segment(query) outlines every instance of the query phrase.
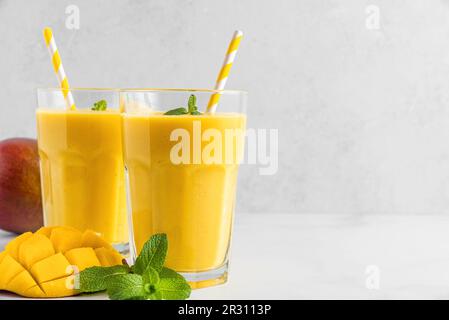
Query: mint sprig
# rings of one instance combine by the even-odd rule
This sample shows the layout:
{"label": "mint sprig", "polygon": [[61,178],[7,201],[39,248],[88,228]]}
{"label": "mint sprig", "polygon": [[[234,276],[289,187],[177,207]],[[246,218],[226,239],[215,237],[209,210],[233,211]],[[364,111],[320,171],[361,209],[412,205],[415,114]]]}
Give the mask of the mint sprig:
{"label": "mint sprig", "polygon": [[187,114],[189,113],[186,108],[182,107],[178,107],[180,108],[173,109],[164,113],[164,115],[182,115]]}
{"label": "mint sprig", "polygon": [[141,252],[133,266],[121,265],[109,267],[93,267],[85,269],[78,275],[80,285],[79,289],[81,293],[88,293],[102,291],[106,290],[110,299],[115,300],[176,300],[187,299],[190,295],[191,289],[184,277],[173,270],[164,267],[164,264],[168,248],[168,242],[166,234],[155,234],[145,243]]}
{"label": "mint sprig", "polygon": [[105,111],[107,108],[107,101],[105,100],[101,100],[99,101],[94,103],[93,108],[92,106],[91,110],[96,111]]}
{"label": "mint sprig", "polygon": [[153,268],[149,265],[148,267],[145,271],[142,277],[145,283],[144,289],[146,298],[148,299],[155,300],[160,300],[163,298],[161,293],[157,286],[159,285],[160,279],[159,273]]}
{"label": "mint sprig", "polygon": [[196,101],[197,101],[196,96],[192,94],[189,98],[187,108],[183,107],[179,107],[168,111],[163,114],[166,115],[183,115],[187,114],[194,115],[201,115],[202,113],[198,111],[198,106],[197,108]]}
{"label": "mint sprig", "polygon": [[142,277],[138,275],[134,274],[122,274],[108,277],[106,282],[107,286],[106,290],[107,290],[108,295],[111,300],[144,300],[145,296],[144,283]]}
{"label": "mint sprig", "polygon": [[186,299],[190,296],[191,290],[190,286],[186,281],[183,276],[171,269],[164,267],[159,274],[160,280],[157,285],[158,291],[162,294],[162,299],[169,300],[182,300]]}
{"label": "mint sprig", "polygon": [[198,110],[198,108],[196,104],[196,96],[192,94],[193,95],[190,95],[188,102],[188,110],[191,115],[201,115],[201,114]]}
{"label": "mint sprig", "polygon": [[106,282],[108,277],[118,275],[122,275],[129,274],[130,270],[129,266],[125,265],[116,265],[118,266],[104,267],[97,267],[97,266],[86,269],[78,275],[81,277],[79,282],[81,291],[87,293],[92,292],[96,292],[106,290],[107,287]]}
{"label": "mint sprig", "polygon": [[148,266],[150,266],[158,272],[162,269],[165,260],[168,247],[168,242],[166,234],[157,234],[152,236],[150,240],[145,243],[142,250],[140,254],[137,258],[135,264],[132,268],[134,272],[140,275],[144,273]]}

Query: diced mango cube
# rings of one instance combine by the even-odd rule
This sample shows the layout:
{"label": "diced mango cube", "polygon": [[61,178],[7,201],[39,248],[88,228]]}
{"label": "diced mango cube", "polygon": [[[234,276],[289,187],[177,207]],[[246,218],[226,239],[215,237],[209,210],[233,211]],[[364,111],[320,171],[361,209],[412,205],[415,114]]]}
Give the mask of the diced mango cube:
{"label": "diced mango cube", "polygon": [[26,290],[22,293],[20,294],[26,297],[37,298],[43,298],[47,296],[45,294],[42,290],[39,285],[34,286]]}
{"label": "diced mango cube", "polygon": [[89,267],[96,266],[102,266],[96,255],[94,250],[91,248],[76,248],[66,252],[65,255],[68,261],[73,265],[77,267],[79,271],[83,271],[85,269]]}
{"label": "diced mango cube", "polygon": [[35,234],[41,234],[47,237],[48,238],[50,238],[51,233],[54,227],[42,227],[36,231]]}
{"label": "diced mango cube", "polygon": [[46,296],[47,297],[52,298],[69,296],[77,294],[77,292],[74,288],[74,276],[65,277],[42,283],[40,285]]}
{"label": "diced mango cube", "polygon": [[95,249],[95,252],[102,266],[112,266],[119,265],[123,264],[123,257],[117,252],[113,249],[103,248],[99,248]]}
{"label": "diced mango cube", "polygon": [[104,248],[112,248],[112,245],[98,235],[98,234],[91,230],[87,230],[83,233],[82,240],[82,247],[90,247],[94,248],[94,249],[103,247]]}
{"label": "diced mango cube", "polygon": [[13,278],[12,279],[12,280],[8,282],[7,286],[9,291],[22,295],[30,288],[36,286],[37,284],[33,278],[27,270],[23,270]]}
{"label": "diced mango cube", "polygon": [[94,250],[96,255],[101,264],[101,265],[106,266],[111,266],[106,253],[105,254],[106,249],[104,248],[97,248],[95,249]]}
{"label": "diced mango cube", "polygon": [[82,233],[75,229],[64,227],[57,227],[52,230],[50,237],[50,241],[51,240],[54,246],[56,252],[61,252],[63,253],[74,248],[79,248],[82,244]]}
{"label": "diced mango cube", "polygon": [[66,276],[73,274],[73,270],[70,263],[62,253],[58,253],[46,258],[34,264],[30,271],[34,278],[40,283],[49,281]]}
{"label": "diced mango cube", "polygon": [[32,234],[31,232],[27,232],[20,235],[7,244],[5,248],[5,252],[6,250],[10,256],[11,255],[14,259],[18,260],[18,251],[19,247],[21,244],[23,242],[28,238],[32,236]]}
{"label": "diced mango cube", "polygon": [[39,234],[34,234],[30,237],[29,237],[24,241],[22,243],[19,250],[19,262],[25,267],[29,269],[37,262],[43,259],[55,254],[55,249],[54,251],[53,245],[49,238],[43,235]]}
{"label": "diced mango cube", "polygon": [[4,290],[7,289],[7,284],[16,276],[21,272],[25,270],[16,260],[9,255],[6,255],[0,264],[0,289]]}

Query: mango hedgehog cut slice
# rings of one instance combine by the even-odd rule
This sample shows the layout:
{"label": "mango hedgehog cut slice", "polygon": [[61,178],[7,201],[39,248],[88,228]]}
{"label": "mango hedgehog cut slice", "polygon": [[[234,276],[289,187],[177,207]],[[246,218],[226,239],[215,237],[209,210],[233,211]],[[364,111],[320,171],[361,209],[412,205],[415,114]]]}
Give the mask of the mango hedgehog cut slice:
{"label": "mango hedgehog cut slice", "polygon": [[7,244],[4,251],[0,253],[0,290],[10,291],[25,297],[38,298],[51,298],[77,295],[79,291],[74,287],[74,274],[93,266],[111,266],[123,264],[123,258],[112,246],[93,231],[87,230],[83,233],[73,228],[67,227],[43,227],[34,233],[27,232],[15,238]]}

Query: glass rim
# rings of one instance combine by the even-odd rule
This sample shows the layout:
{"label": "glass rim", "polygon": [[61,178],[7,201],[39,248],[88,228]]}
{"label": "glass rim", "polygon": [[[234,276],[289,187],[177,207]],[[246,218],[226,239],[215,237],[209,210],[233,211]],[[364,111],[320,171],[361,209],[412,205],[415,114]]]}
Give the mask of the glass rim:
{"label": "glass rim", "polygon": [[[69,88],[69,91],[82,92],[119,92],[120,90],[119,88],[97,87],[73,87]],[[52,92],[57,91],[62,92],[63,89],[59,87],[35,87],[36,91],[43,91]]]}
{"label": "glass rim", "polygon": [[125,93],[128,92],[132,93],[139,92],[194,92],[213,93],[228,94],[248,94],[248,92],[244,90],[227,89],[221,90],[216,89],[198,88],[122,88],[118,90]]}
{"label": "glass rim", "polygon": [[[143,92],[141,93],[150,92],[199,92],[208,93],[231,94],[242,94],[247,95],[249,91],[241,90],[228,89],[220,90],[216,89],[198,88],[144,88],[130,88],[96,87],[71,87],[68,91],[81,92],[117,92],[130,93]],[[39,91],[45,91],[49,92],[58,91],[62,91],[61,87],[37,87],[36,90]]]}

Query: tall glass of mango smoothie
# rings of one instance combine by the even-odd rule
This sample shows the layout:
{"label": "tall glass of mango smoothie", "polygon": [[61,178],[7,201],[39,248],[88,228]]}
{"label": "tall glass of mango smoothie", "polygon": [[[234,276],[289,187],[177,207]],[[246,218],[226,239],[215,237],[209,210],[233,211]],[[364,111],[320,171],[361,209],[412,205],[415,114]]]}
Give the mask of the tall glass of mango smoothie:
{"label": "tall glass of mango smoothie", "polygon": [[40,158],[44,220],[45,226],[69,226],[81,230],[91,229],[122,250],[126,247],[128,240],[128,232],[126,206],[126,196],[122,141],[122,130],[118,91],[110,89],[71,89],[76,102],[76,108],[69,110],[60,88],[54,89],[38,89],[38,108],[36,112],[39,154]]}
{"label": "tall glass of mango smoothie", "polygon": [[214,91],[186,89],[135,89],[121,91],[121,100],[124,106],[123,127],[124,158],[129,190],[131,231],[130,247],[134,256],[139,253],[147,239],[155,233],[167,233],[169,245],[166,266],[180,272],[189,281],[192,288],[199,288],[227,282],[228,260],[235,204],[238,167],[242,157],[246,122],[246,93],[239,91],[220,91],[220,109],[213,114],[204,112],[206,106]]}

